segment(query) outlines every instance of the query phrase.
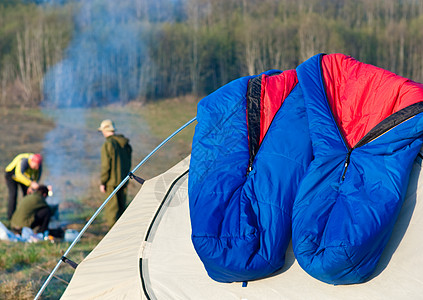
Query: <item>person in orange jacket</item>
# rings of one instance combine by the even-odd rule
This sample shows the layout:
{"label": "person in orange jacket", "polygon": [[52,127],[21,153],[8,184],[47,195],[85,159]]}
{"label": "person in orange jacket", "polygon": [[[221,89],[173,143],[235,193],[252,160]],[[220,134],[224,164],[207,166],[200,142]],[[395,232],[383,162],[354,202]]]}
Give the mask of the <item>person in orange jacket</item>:
{"label": "person in orange jacket", "polygon": [[42,164],[43,158],[41,154],[27,153],[23,153],[16,156],[12,161],[5,169],[5,177],[8,190],[8,212],[7,210],[8,219],[10,220],[16,208],[18,189],[18,185],[20,186],[24,196],[28,193],[28,189],[33,190],[37,190],[39,186],[38,182],[40,179],[42,171]]}

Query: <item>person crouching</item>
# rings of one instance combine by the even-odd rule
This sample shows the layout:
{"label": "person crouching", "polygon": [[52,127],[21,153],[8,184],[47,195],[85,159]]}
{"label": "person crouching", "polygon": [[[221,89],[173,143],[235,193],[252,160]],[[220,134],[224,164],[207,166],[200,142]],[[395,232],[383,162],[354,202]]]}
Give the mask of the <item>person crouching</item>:
{"label": "person crouching", "polygon": [[11,218],[11,229],[20,233],[23,227],[28,227],[32,229],[38,233],[43,233],[48,229],[48,225],[52,216],[52,212],[49,206],[46,201],[49,192],[48,187],[44,185],[40,185],[36,190],[22,198],[19,202],[17,207]]}

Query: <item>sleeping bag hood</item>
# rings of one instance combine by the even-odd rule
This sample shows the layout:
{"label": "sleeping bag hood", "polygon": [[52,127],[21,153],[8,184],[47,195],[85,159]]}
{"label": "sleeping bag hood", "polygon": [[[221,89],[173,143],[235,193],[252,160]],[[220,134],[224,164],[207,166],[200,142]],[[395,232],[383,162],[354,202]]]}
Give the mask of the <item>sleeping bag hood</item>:
{"label": "sleeping bag hood", "polygon": [[313,277],[331,284],[363,283],[371,275],[390,236],[403,201],[412,164],[422,145],[423,121],[423,86],[410,80],[342,54],[319,54],[306,61],[295,70],[283,71],[272,70],[259,75],[241,78],[230,83],[203,99],[198,105],[197,124],[193,141],[189,179],[190,212],[193,244],[210,277],[221,282],[244,281],[268,276],[283,267],[285,253],[291,238],[295,256],[302,268]]}

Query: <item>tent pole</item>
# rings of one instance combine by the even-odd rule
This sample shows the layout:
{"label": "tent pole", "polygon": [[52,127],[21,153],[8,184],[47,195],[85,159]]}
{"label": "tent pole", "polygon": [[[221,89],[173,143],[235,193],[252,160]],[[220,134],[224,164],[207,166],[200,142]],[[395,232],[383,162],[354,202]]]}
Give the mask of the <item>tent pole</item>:
{"label": "tent pole", "polygon": [[38,292],[34,299],[35,300],[39,299],[39,298],[45,289],[55,273],[63,261],[63,257],[64,259],[70,251],[76,244],[94,220],[104,207],[109,201],[120,189],[130,178],[130,174],[135,172],[156,152],[173,137],[197,119],[195,117],[189,121],[182,126],[174,132],[164,140],[154,149],[133,169],[122,181],[106,199],[93,215],[82,229],[63,255],[54,268]]}

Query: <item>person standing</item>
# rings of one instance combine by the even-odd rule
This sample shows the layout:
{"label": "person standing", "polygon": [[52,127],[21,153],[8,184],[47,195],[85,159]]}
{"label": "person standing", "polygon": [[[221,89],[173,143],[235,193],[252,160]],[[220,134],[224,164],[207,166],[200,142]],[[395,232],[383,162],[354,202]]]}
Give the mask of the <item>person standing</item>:
{"label": "person standing", "polygon": [[5,178],[8,191],[8,209],[7,213],[9,221],[11,219],[16,207],[18,190],[18,186],[20,186],[23,194],[25,196],[29,190],[36,190],[39,186],[38,182],[40,179],[42,172],[42,161],[43,159],[41,154],[27,153],[23,153],[16,156],[12,161],[5,169]]}
{"label": "person standing", "polygon": [[46,201],[48,194],[49,190],[47,186],[43,185],[39,185],[37,189],[20,200],[16,210],[13,214],[11,220],[11,228],[16,231],[20,232],[23,227],[28,227],[37,231],[37,233],[43,233],[48,229],[48,225],[50,221],[52,214],[51,208],[49,206]]}
{"label": "person standing", "polygon": [[[100,192],[110,194],[115,189],[130,172],[132,149],[127,138],[121,134],[115,134],[116,129],[114,124],[111,120],[107,119],[102,121],[98,131],[102,132],[103,136],[105,137],[105,141],[101,149],[101,174],[100,179],[101,183],[100,188]],[[105,208],[105,213],[107,224],[111,227],[122,214],[126,207],[127,183],[111,198]]]}

